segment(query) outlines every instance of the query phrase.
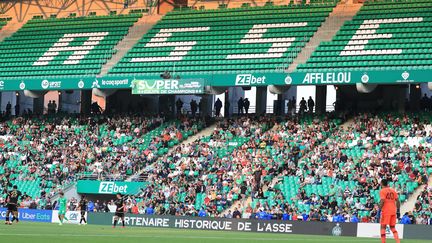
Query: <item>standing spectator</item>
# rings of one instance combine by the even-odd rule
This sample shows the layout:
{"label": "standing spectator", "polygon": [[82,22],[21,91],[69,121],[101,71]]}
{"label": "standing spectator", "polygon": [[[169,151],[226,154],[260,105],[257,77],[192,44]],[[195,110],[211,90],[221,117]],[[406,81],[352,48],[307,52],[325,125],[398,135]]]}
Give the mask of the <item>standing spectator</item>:
{"label": "standing spectator", "polygon": [[311,113],[313,113],[315,104],[314,101],[311,96],[310,96],[307,102],[308,106],[308,109],[309,113],[313,114]]}
{"label": "standing spectator", "polygon": [[53,100],[52,105],[52,113],[55,114],[57,110],[57,105],[55,101],[56,100]]}
{"label": "standing spectator", "polygon": [[238,115],[239,115],[243,114],[244,102],[243,98],[241,97],[240,97],[237,103],[238,105]]}
{"label": "standing spectator", "polygon": [[177,113],[178,115],[182,114],[183,101],[179,98],[178,99],[176,102]]}
{"label": "standing spectator", "polygon": [[11,114],[11,109],[12,107],[10,102],[8,102],[6,106],[6,117],[9,117]]}
{"label": "standing spectator", "polygon": [[15,116],[19,116],[20,114],[20,106],[18,102],[17,102],[15,106]]}
{"label": "standing spectator", "polygon": [[203,98],[202,100],[201,98],[198,104],[198,107],[200,115],[202,116],[203,114],[203,105],[202,107],[203,103],[202,105]]}
{"label": "standing spectator", "polygon": [[304,114],[307,108],[306,105],[306,101],[303,96],[302,99],[300,102],[300,108],[299,112],[300,114]]}
{"label": "standing spectator", "polygon": [[245,97],[244,102],[244,109],[246,114],[248,114],[248,111],[250,106],[250,102],[247,97],[246,99]]}
{"label": "standing spectator", "polygon": [[222,107],[222,103],[220,99],[218,98],[216,101],[214,107],[215,105],[216,117],[219,117],[220,116],[220,112]]}
{"label": "standing spectator", "polygon": [[195,100],[192,99],[190,103],[191,110],[192,116],[195,116],[198,108],[198,105]]}

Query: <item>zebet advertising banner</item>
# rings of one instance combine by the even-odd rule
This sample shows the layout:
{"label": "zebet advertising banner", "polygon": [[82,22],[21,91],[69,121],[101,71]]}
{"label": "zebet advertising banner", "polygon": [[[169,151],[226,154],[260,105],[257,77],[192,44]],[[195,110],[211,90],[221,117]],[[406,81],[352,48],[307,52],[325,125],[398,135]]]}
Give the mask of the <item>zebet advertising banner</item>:
{"label": "zebet advertising banner", "polygon": [[[18,217],[20,221],[24,221],[43,222],[49,222],[49,224],[52,220],[52,211],[50,210],[45,210],[25,209],[18,209]],[[5,220],[7,208],[0,208],[0,220]]]}
{"label": "zebet advertising banner", "polygon": [[[357,225],[350,223],[334,223],[312,222],[290,221],[264,220],[234,219],[203,218],[193,217],[156,216],[144,215],[138,215],[126,214],[125,219],[125,225],[129,226],[142,227],[176,228],[183,229],[211,230],[228,231],[256,232],[273,233],[299,234],[322,235],[345,236],[357,236]],[[88,218],[89,224],[104,225],[112,225],[114,214],[108,213],[89,213]]]}
{"label": "zebet advertising banner", "polygon": [[131,182],[109,181],[105,181],[83,180],[79,180],[77,184],[77,192],[87,194],[116,194],[118,193],[132,195],[137,193],[143,188],[147,185],[143,182]]}
{"label": "zebet advertising banner", "polygon": [[163,79],[158,80],[132,80],[132,94],[200,94],[204,93],[204,85],[202,81],[198,80],[179,80]]}

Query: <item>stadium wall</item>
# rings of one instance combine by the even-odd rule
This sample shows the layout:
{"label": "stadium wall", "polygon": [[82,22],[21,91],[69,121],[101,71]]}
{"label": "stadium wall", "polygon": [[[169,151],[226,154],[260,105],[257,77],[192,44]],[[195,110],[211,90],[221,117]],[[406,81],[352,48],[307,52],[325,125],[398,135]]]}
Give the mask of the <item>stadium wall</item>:
{"label": "stadium wall", "polygon": [[[369,238],[379,238],[379,224],[369,223],[344,223],[291,221],[269,220],[233,219],[204,218],[192,217],[158,216],[126,214],[125,221],[126,226],[139,227],[176,228],[183,229],[210,230],[251,232],[272,233],[317,235],[338,236],[345,236]],[[399,232],[400,238],[409,239],[432,239],[430,232],[430,226],[426,225],[407,225],[397,224],[397,228]],[[102,225],[111,225],[113,221],[113,214],[109,213],[89,213],[88,218],[89,224]],[[392,233],[387,228],[387,238],[393,238]]]}
{"label": "stadium wall", "polygon": [[[183,229],[206,230],[246,232],[271,233],[316,235],[339,236],[344,236],[368,238],[379,238],[379,224],[371,223],[344,223],[291,221],[269,220],[233,219],[194,217],[158,216],[134,214],[126,214],[125,221],[126,226],[141,227],[174,228]],[[58,223],[58,210],[19,209],[19,219],[23,221],[49,223]],[[399,233],[400,238],[407,239],[432,240],[432,234],[430,234],[431,225],[404,225],[400,224],[396,226]],[[86,217],[89,224],[98,225],[112,225],[114,217],[114,213],[87,213]],[[70,220],[66,223],[78,224],[80,219],[80,211],[68,211],[66,216]],[[0,220],[5,220],[6,212],[6,208],[0,208]],[[393,238],[391,232],[387,230],[387,238]]]}

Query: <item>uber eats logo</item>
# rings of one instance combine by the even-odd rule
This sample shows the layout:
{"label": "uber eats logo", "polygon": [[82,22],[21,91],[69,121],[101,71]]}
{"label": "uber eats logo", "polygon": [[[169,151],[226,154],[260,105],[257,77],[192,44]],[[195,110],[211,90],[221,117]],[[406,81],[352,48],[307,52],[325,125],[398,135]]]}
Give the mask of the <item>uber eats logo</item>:
{"label": "uber eats logo", "polygon": [[104,194],[110,194],[123,193],[127,193],[127,185],[121,186],[118,185],[114,182],[101,182],[99,188],[99,193]]}
{"label": "uber eats logo", "polygon": [[235,85],[241,85],[239,86],[246,85],[244,86],[253,85],[265,84],[265,81],[266,77],[264,76],[255,76],[251,74],[240,74],[236,76],[236,80]]}

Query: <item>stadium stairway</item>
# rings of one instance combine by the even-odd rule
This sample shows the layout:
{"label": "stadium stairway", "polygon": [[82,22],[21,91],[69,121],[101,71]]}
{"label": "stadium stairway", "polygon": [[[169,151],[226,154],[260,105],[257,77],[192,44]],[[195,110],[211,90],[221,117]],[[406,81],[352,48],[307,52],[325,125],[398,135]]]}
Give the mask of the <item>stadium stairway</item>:
{"label": "stadium stairway", "polygon": [[[245,199],[247,200],[238,200],[232,203],[231,207],[225,209],[221,214],[222,215],[224,215],[228,213],[228,211],[234,212],[234,209],[237,208],[240,210],[248,205],[252,203],[252,198],[253,197],[249,196]],[[273,186],[277,183],[279,176],[276,176],[269,185]],[[262,190],[267,191],[267,188],[269,187],[264,186]],[[277,126],[275,126],[270,130],[273,130],[277,128]]]}
{"label": "stadium stairway", "polygon": [[[234,202],[233,202],[232,206],[224,210],[221,214],[222,215],[224,215],[228,213],[228,211],[231,211],[231,213],[233,212],[235,208],[239,208],[237,209],[241,210],[251,204],[252,202],[253,201],[251,196],[248,196],[246,200],[238,200]],[[263,186],[263,188],[262,188],[265,193],[270,186],[271,188],[273,187],[277,184],[278,184],[281,179],[280,175],[278,175],[274,177],[270,183],[269,186]],[[354,119],[350,119],[339,125],[342,128],[348,127],[352,125],[354,123]],[[299,158],[299,162],[301,159],[303,158]],[[271,128],[274,129],[275,129],[275,127]],[[307,155],[308,154],[304,155],[307,156]]]}
{"label": "stadium stairway", "polygon": [[124,57],[128,50],[130,50],[141,38],[145,34],[161,19],[163,15],[152,14],[154,15],[144,15],[130,28],[128,33],[115,47],[116,53],[112,57],[106,64],[102,66],[100,75],[106,75],[111,68]]}
{"label": "stadium stairway", "polygon": [[[210,136],[216,127],[216,123],[213,124],[203,129],[196,134],[189,137],[181,142],[175,146],[171,147],[168,151],[167,154],[169,154],[173,151],[177,149],[178,147],[184,145],[182,144],[187,144],[197,140],[202,137],[205,137]],[[143,169],[126,179],[126,181],[133,181],[139,179],[140,176],[145,173],[146,170],[154,164],[149,164]]]}
{"label": "stadium stairway", "polygon": [[297,68],[298,64],[302,64],[306,62],[310,57],[315,50],[322,41],[330,41],[332,38],[338,31],[341,28],[345,21],[351,20],[357,13],[359,11],[363,4],[352,4],[340,2],[333,10],[323,24],[319,27],[317,31],[297,56],[288,68],[288,72],[293,72]]}
{"label": "stadium stairway", "polygon": [[4,40],[5,38],[9,37],[18,30],[25,24],[25,22],[11,21],[9,21],[6,25],[1,28],[0,33],[0,42]]}
{"label": "stadium stairway", "polygon": [[425,185],[419,186],[409,197],[404,203],[402,203],[400,211],[401,211],[401,215],[405,214],[407,212],[412,212],[415,206],[416,200],[417,202],[417,197],[420,195],[424,188],[428,186],[432,186],[432,174],[429,178],[428,183]]}

